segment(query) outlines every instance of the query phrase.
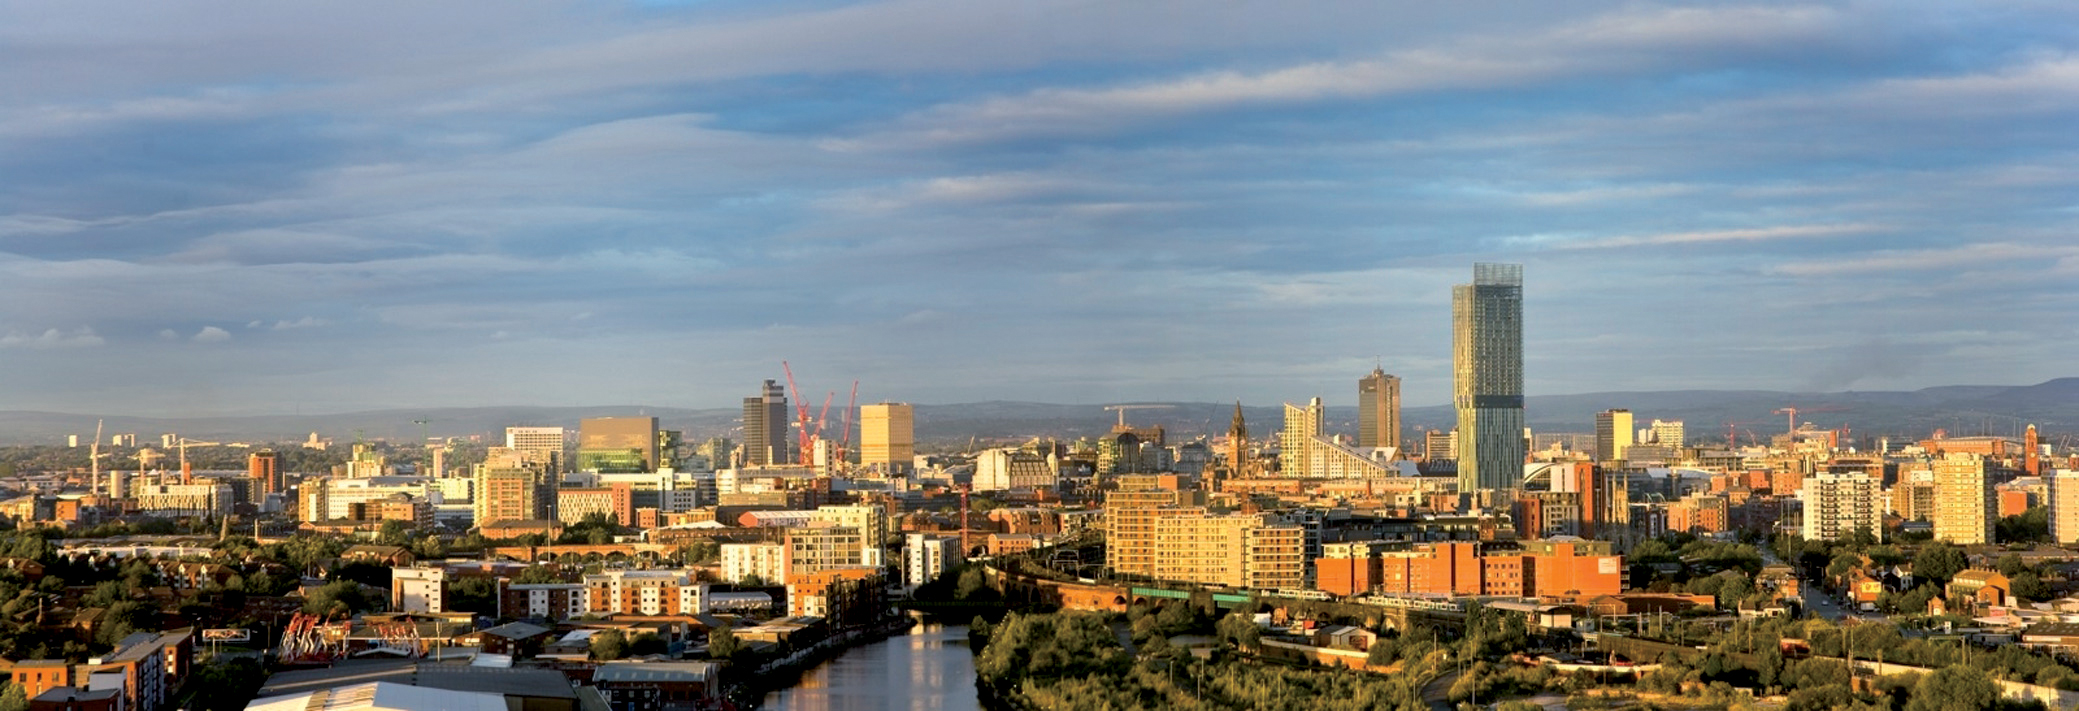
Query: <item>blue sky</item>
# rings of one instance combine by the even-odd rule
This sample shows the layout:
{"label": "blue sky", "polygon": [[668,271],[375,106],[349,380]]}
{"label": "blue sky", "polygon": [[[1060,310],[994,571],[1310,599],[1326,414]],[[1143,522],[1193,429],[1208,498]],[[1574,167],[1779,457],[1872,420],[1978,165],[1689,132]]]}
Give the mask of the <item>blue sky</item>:
{"label": "blue sky", "polygon": [[407,2],[0,2],[0,409],[194,415],[504,404],[731,405],[790,360],[810,393],[860,386],[863,401],[1353,400],[1354,380],[1377,364],[1403,377],[1410,404],[1441,404],[1449,393],[1449,291],[1480,260],[1526,264],[1527,380],[1531,394],[1674,389],[1907,389],[1947,383],[2024,384],[2069,375],[2079,337],[2079,9],[2062,2],[1756,4],[1548,3],[673,2],[620,4],[513,1],[472,5]]}

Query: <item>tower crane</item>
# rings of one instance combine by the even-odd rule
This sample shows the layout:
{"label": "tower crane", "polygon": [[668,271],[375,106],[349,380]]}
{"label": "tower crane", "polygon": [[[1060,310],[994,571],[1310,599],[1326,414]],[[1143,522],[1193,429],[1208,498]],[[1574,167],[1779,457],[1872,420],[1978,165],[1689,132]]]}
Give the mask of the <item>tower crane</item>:
{"label": "tower crane", "polygon": [[97,420],[96,432],[93,439],[90,443],[90,489],[96,493],[100,493],[101,482],[100,471],[100,460],[104,455],[99,451],[105,420]]}
{"label": "tower crane", "polygon": [[1170,409],[1176,406],[1167,404],[1139,404],[1135,405],[1112,405],[1104,406],[1105,411],[1118,411],[1118,427],[1126,428],[1126,414],[1128,410],[1143,409]]}
{"label": "tower crane", "polygon": [[189,446],[220,446],[243,447],[250,446],[242,443],[234,443],[227,445],[221,442],[193,440],[184,437],[180,437],[176,440],[179,451],[179,460],[182,484],[192,484],[192,472],[188,459],[187,452]]}
{"label": "tower crane", "polygon": [[1802,408],[1791,406],[1775,410],[1772,414],[1783,414],[1788,416],[1788,426],[1786,434],[1794,434],[1797,430],[1797,416],[1798,412],[1813,413],[1820,413],[1843,412],[1850,410],[1849,407],[1837,405],[1823,405],[1819,406]]}
{"label": "tower crane", "polygon": [[859,381],[855,379],[852,385],[851,392],[846,409],[843,414],[843,429],[841,433],[837,453],[837,459],[842,463],[849,462],[850,446],[850,437],[853,427],[853,417],[857,407],[857,397]]}
{"label": "tower crane", "polygon": [[809,414],[807,405],[795,383],[789,363],[783,360],[782,364],[789,391],[793,399],[797,411],[798,441],[798,463],[805,466],[812,464],[812,453],[808,426]]}

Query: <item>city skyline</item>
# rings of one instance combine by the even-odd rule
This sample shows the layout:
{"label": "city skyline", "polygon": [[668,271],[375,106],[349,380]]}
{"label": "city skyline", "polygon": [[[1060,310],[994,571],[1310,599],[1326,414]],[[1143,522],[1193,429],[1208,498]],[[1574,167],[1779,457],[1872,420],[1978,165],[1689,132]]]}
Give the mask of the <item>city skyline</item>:
{"label": "city skyline", "polygon": [[1399,377],[1410,406],[1451,400],[1450,288],[1473,262],[1525,264],[1525,394],[1697,389],[1902,390],[1957,383],[2023,385],[2068,376],[2079,247],[2074,241],[2076,9],[2054,6],[1519,4],[1505,11],[1412,4],[1233,5],[1181,13],[1163,7],[944,3],[504,3],[497,12],[387,4],[214,4],[152,8],[93,3],[0,5],[0,182],[0,359],[0,410],[223,416],[505,404],[729,407],[790,360],[810,396],[858,378],[861,402],[1348,401],[1349,379],[1379,367]]}

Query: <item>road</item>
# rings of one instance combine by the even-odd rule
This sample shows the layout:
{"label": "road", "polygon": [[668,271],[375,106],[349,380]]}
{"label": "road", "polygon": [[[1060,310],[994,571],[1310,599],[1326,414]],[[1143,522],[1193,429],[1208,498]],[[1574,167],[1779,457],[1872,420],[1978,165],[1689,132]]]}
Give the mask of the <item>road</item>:
{"label": "road", "polygon": [[[1819,585],[1807,579],[1798,571],[1800,595],[1800,605],[1803,610],[1811,612],[1831,622],[1837,623],[1848,617],[1853,616],[1851,611],[1835,601],[1820,589]],[[1757,547],[1767,564],[1771,565],[1783,563],[1767,545]]]}
{"label": "road", "polygon": [[1423,687],[1421,693],[1423,699],[1433,711],[1453,711],[1454,707],[1448,700],[1449,690],[1461,674],[1459,670],[1453,669],[1438,676]]}

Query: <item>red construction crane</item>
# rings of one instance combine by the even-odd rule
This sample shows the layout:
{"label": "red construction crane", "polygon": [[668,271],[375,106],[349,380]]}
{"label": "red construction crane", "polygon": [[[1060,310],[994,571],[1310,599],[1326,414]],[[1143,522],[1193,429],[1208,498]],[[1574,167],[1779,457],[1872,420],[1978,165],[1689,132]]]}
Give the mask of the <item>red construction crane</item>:
{"label": "red construction crane", "polygon": [[1734,449],[1738,449],[1737,440],[1738,428],[1741,426],[1759,424],[1758,422],[1748,421],[1728,421],[1723,424],[1728,428],[1728,447]]}
{"label": "red construction crane", "polygon": [[811,432],[808,428],[809,412],[792,375],[788,362],[783,360],[782,363],[789,390],[797,409],[798,449],[798,464],[809,465],[813,462],[810,439]]}
{"label": "red construction crane", "polygon": [[856,411],[857,404],[858,380],[854,379],[848,404],[843,414],[843,430],[840,434],[837,457],[840,462],[848,462],[850,436],[853,426],[853,416]]}

